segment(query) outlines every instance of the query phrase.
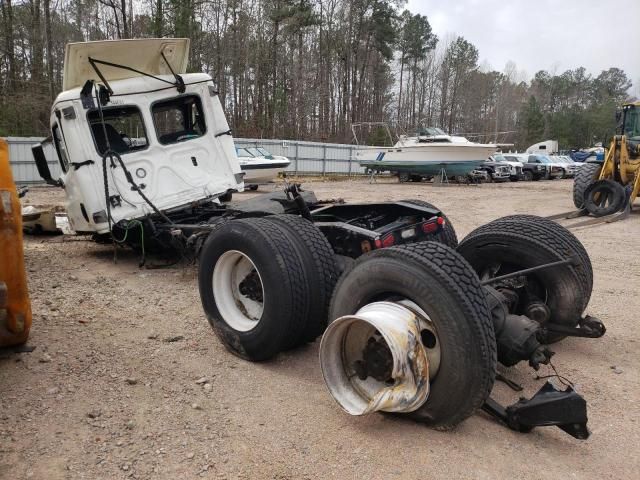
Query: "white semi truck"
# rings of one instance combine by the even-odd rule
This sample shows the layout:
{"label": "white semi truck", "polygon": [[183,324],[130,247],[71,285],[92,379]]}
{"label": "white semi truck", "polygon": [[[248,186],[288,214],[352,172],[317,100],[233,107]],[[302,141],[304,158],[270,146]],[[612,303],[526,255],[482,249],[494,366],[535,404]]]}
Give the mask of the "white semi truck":
{"label": "white semi truck", "polygon": [[433,205],[417,200],[360,204],[321,202],[295,184],[287,184],[283,191],[240,202],[229,201],[232,193],[243,189],[242,173],[215,85],[208,74],[187,74],[188,39],[144,39],[69,44],[66,50],[63,92],[56,99],[51,110],[51,136],[64,174],[57,180],[51,177],[41,145],[32,149],[40,174],[48,183],[65,188],[70,225],[77,232],[117,244],[174,251],[198,261],[199,287],[204,313],[221,341],[235,355],[258,362],[322,336],[320,352],[322,370],[330,392],[345,411],[353,415],[381,411],[405,413],[437,428],[450,428],[482,408],[518,431],[527,431],[538,425],[556,425],[579,439],[588,437],[585,400],[571,388],[560,390],[548,383],[528,401],[520,401],[506,409],[490,398],[498,361],[508,366],[526,360],[534,369],[549,362],[552,353],[547,345],[566,336],[599,337],[605,328],[596,318],[582,315],[591,294],[593,278],[590,260],[581,243],[563,227],[539,217],[521,215],[502,218],[480,227],[459,243],[449,219]]}

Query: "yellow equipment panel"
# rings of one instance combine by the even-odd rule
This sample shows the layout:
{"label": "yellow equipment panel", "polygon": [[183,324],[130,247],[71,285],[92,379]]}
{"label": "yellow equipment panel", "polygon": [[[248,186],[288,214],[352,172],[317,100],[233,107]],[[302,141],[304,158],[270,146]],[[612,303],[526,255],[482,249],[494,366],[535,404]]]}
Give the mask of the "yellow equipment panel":
{"label": "yellow equipment panel", "polygon": [[16,345],[26,342],[30,330],[32,317],[24,264],[22,233],[22,225],[21,208],[11,170],[9,160],[7,143],[0,138],[0,346]]}

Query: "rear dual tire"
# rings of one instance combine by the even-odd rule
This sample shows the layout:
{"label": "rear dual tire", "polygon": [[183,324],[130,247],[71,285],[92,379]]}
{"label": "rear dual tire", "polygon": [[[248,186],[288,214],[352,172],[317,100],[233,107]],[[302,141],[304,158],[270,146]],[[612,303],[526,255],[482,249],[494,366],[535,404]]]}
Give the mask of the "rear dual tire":
{"label": "rear dual tire", "polygon": [[330,245],[312,223],[299,217],[279,215],[271,217],[232,220],[219,226],[211,233],[203,246],[199,261],[199,287],[202,304],[209,322],[222,343],[234,354],[251,361],[267,360],[283,350],[296,347],[316,338],[325,329],[329,302],[337,276],[335,261]]}
{"label": "rear dual tire", "polygon": [[[515,215],[498,219],[482,226],[471,232],[460,244],[457,250],[472,266],[481,279],[489,278],[532,267],[573,257],[576,264],[558,267],[539,271],[528,276],[527,295],[535,295],[550,308],[550,321],[563,326],[576,327],[589,301],[593,285],[593,271],[588,254],[578,239],[565,228],[547,219],[530,215]],[[556,334],[549,334],[543,339],[547,344],[561,340],[565,336]],[[511,313],[524,314],[522,301],[519,302]]]}
{"label": "rear dual tire", "polygon": [[436,336],[440,353],[438,368],[431,380],[429,397],[419,409],[409,414],[416,420],[439,429],[450,429],[477,411],[484,403],[490,394],[496,374],[496,342],[492,321],[484,292],[475,273],[466,261],[453,250],[437,242],[423,242],[378,250],[360,257],[340,278],[331,303],[330,319],[355,314],[361,307],[374,302],[408,300],[417,305],[431,320]]}

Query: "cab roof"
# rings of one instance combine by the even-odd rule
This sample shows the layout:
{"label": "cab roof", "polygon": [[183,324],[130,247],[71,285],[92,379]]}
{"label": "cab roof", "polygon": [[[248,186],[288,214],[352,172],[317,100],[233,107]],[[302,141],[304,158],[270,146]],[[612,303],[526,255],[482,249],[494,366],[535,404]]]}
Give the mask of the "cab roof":
{"label": "cab roof", "polygon": [[[186,72],[188,61],[190,40],[186,38],[163,38],[161,39],[147,39],[113,40],[75,43],[67,44],[65,53],[63,83],[63,90],[70,90],[81,86],[88,80],[100,81],[99,77],[89,62],[89,58],[129,67],[151,75],[171,75],[171,69],[177,74],[182,74]],[[127,70],[100,64],[98,67],[107,82],[141,76],[140,74]],[[162,53],[171,65],[170,69],[162,57]]]}

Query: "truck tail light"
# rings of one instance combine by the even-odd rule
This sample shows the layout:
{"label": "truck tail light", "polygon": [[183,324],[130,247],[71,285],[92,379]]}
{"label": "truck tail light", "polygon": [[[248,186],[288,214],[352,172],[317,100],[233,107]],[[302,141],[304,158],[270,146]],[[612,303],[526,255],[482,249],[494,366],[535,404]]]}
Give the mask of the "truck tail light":
{"label": "truck tail light", "polygon": [[442,217],[438,217],[434,220],[432,220],[422,224],[422,229],[425,234],[430,234],[436,232],[439,228],[439,227],[444,225],[446,220]]}
{"label": "truck tail light", "polygon": [[394,245],[395,243],[395,239],[394,234],[390,233],[385,236],[380,239],[381,238],[379,238],[375,240],[375,244],[376,248],[381,248],[390,247]]}

